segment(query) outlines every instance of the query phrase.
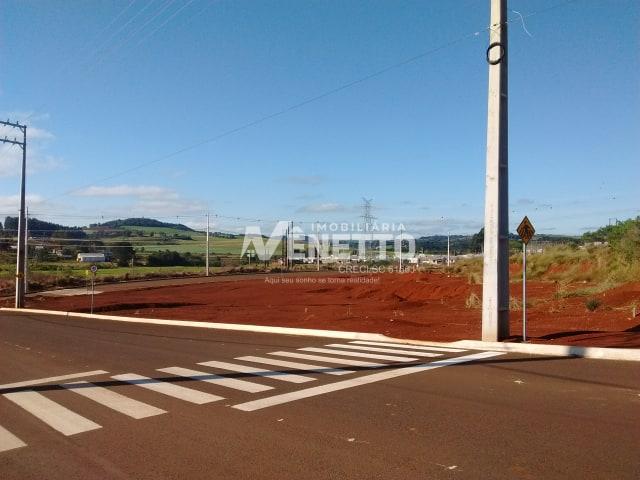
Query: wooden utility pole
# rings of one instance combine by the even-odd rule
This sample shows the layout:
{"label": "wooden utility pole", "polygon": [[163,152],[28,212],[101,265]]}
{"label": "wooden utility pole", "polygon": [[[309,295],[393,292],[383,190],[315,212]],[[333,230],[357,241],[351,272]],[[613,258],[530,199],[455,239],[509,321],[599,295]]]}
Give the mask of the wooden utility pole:
{"label": "wooden utility pole", "polygon": [[490,42],[487,51],[487,61],[489,65],[487,142],[485,193],[485,209],[482,326],[482,341],[499,341],[509,336],[509,294],[508,181],[508,67],[507,0],[491,0]]}
{"label": "wooden utility pole", "polygon": [[20,196],[20,206],[18,222],[18,236],[16,252],[17,252],[16,271],[16,277],[15,308],[24,308],[25,286],[24,276],[25,270],[26,236],[25,197],[26,167],[27,126],[20,123],[8,121],[0,121],[0,125],[16,128],[20,130],[23,137],[22,142],[15,138],[11,139],[6,137],[0,138],[0,142],[6,143],[19,146],[22,150],[21,187]]}

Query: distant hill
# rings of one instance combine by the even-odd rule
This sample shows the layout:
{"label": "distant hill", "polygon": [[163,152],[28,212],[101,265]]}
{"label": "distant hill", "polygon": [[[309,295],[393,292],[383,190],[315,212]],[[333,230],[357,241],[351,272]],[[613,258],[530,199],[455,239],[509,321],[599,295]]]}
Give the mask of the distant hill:
{"label": "distant hill", "polygon": [[[87,236],[80,228],[66,226],[50,222],[40,220],[30,217],[28,220],[29,237],[52,237],[50,236],[61,238],[83,238]],[[18,217],[6,216],[4,224],[4,231],[11,235],[17,235],[18,227]]]}
{"label": "distant hill", "polygon": [[[484,232],[483,229],[475,235],[450,235],[450,247],[452,252],[463,253],[481,253],[484,239]],[[419,251],[423,249],[428,252],[446,253],[447,249],[447,235],[433,235],[431,236],[424,236],[416,239],[416,250]],[[546,242],[554,244],[563,243],[579,243],[580,237],[562,235],[536,234],[533,239],[535,242]],[[520,238],[517,234],[509,233],[509,240],[519,242]]]}
{"label": "distant hill", "polygon": [[148,218],[128,218],[126,219],[119,219],[97,224],[91,224],[89,228],[97,228],[104,227],[109,228],[132,227],[165,228],[168,228],[188,232],[193,232],[196,231],[182,224],[164,222]]}

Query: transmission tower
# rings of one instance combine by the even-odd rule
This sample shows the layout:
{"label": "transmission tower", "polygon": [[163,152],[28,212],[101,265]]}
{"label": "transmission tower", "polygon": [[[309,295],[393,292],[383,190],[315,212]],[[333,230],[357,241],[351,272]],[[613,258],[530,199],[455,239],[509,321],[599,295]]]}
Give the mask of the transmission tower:
{"label": "transmission tower", "polygon": [[[376,218],[372,213],[372,205],[373,199],[369,199],[362,197],[363,202],[362,207],[363,214],[361,216],[364,222],[366,232],[370,231],[371,226],[376,219]],[[368,257],[369,250],[373,248],[373,233],[372,231],[369,244],[369,248],[367,248],[365,240],[365,258],[369,258]]]}

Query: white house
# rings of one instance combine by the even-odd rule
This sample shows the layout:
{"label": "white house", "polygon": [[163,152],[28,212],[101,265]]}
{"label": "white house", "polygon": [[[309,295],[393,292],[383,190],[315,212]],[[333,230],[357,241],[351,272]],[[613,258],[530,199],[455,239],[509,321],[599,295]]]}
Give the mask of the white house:
{"label": "white house", "polygon": [[97,263],[106,261],[104,253],[77,253],[77,262],[88,263]]}

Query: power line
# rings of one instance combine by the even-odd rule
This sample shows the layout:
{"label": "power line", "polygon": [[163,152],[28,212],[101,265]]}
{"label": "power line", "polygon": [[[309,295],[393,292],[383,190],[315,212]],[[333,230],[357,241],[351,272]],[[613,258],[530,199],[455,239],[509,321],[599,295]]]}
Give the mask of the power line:
{"label": "power line", "polygon": [[[346,83],[267,115],[263,116],[234,128],[225,131],[219,134],[191,144],[156,158],[94,181],[93,183],[102,183],[139,170],[162,161],[169,159],[206,144],[214,142],[239,132],[299,109],[307,105],[336,94],[401,67],[415,62],[469,39],[478,37],[482,31],[487,31],[492,27],[487,27],[461,36],[418,54],[378,70],[352,81]],[[530,12],[515,19],[507,19],[505,23],[516,21],[549,11],[580,0],[565,0],[565,1],[544,9]],[[48,198],[44,201],[51,200],[77,192],[92,185],[88,184]]]}
{"label": "power line", "polygon": [[176,0],[167,0],[163,7],[162,6],[151,16],[138,28],[132,32],[118,43],[114,44],[111,48],[105,50],[99,61],[95,64],[94,68],[97,68],[105,59],[111,53],[115,52],[129,43],[132,39],[146,28],[150,24],[157,18],[165,12]]}
{"label": "power line", "polygon": [[131,0],[129,4],[114,17],[101,31],[98,35],[98,37],[100,36],[104,33],[120,19],[120,17],[124,15],[128,10],[135,2],[135,0]]}
{"label": "power line", "polygon": [[[88,42],[80,49],[82,51],[86,46],[97,42],[101,36],[109,30],[130,8],[135,2],[135,0],[131,0],[129,4],[123,9],[104,27],[100,31],[93,39]],[[77,59],[78,55],[69,55],[68,61],[62,64],[50,77],[59,81],[60,79],[60,75],[66,71]],[[45,102],[26,116],[21,122],[25,123],[30,119],[47,104]],[[122,27],[108,37],[107,41],[120,31],[124,27]],[[89,60],[100,50],[97,49],[89,55]],[[125,26],[129,23],[128,21]]]}
{"label": "power line", "polygon": [[109,48],[105,48],[112,39],[121,32],[153,4],[155,0],[150,0],[144,7],[139,10],[126,22],[108,36],[106,40],[97,48],[94,51],[89,57],[89,62],[95,58],[100,59],[100,54],[105,55],[103,54],[111,49]]}
{"label": "power line", "polygon": [[[189,1],[182,6],[182,7],[177,10],[162,23],[155,29],[142,38],[136,45],[137,46],[141,45],[145,41],[152,36],[166,25],[182,11],[196,0],[189,0]],[[201,9],[199,13],[202,13],[212,2],[208,2],[205,8]]]}
{"label": "power line", "polygon": [[[379,70],[359,79],[352,81],[290,106],[252,121],[226,131],[222,133],[189,145],[162,156],[140,164],[95,181],[94,183],[102,183],[136,171],[157,163],[171,158],[206,144],[220,140],[224,138],[295,110],[365,82],[371,79],[379,76],[392,70],[416,61],[453,45],[461,42],[466,39],[477,36],[477,32],[472,34],[468,34],[434,48],[425,52]],[[90,186],[92,184],[87,184],[80,187],[68,190],[58,195],[44,199],[47,201],[74,193]]]}

